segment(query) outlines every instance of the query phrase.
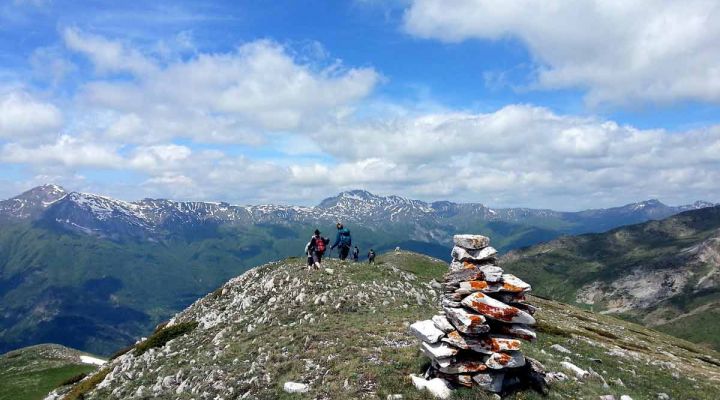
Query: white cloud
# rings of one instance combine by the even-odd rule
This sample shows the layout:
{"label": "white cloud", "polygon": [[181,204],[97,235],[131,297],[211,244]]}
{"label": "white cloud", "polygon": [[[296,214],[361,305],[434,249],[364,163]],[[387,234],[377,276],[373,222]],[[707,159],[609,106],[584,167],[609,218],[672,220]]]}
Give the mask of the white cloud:
{"label": "white cloud", "polygon": [[85,142],[84,140],[67,135],[62,135],[53,143],[48,143],[35,146],[25,146],[15,143],[5,144],[0,152],[0,161],[7,163],[25,164],[42,166],[49,165],[56,165],[68,167],[77,167],[81,166],[88,167],[115,168],[122,166],[122,158],[116,153],[116,149],[112,146]]}
{"label": "white cloud", "polygon": [[52,104],[37,100],[27,93],[20,91],[12,91],[7,93],[0,93],[0,139],[4,138],[22,141],[40,136],[44,136],[57,134],[62,125],[63,118],[61,112]]}
{"label": "white cloud", "polygon": [[109,40],[101,36],[86,33],[74,28],[67,28],[62,31],[64,41],[67,47],[71,50],[82,53],[89,57],[99,72],[103,73],[124,72],[139,74],[148,74],[157,70],[157,65],[136,49],[118,42]]}
{"label": "white cloud", "polygon": [[264,142],[264,133],[270,131],[296,130],[313,126],[326,119],[345,114],[353,104],[369,95],[381,77],[371,68],[344,68],[336,63],[324,68],[301,62],[277,42],[261,40],[244,44],[231,53],[217,54],[201,53],[186,60],[174,60],[163,63],[141,53],[138,49],[101,37],[67,28],[64,34],[67,47],[86,53],[100,72],[130,73],[130,79],[95,80],[86,84],[80,93],[85,107],[115,116],[115,121],[106,127],[108,135],[143,142],[160,142],[176,137],[187,137],[208,142],[227,142],[257,144]]}
{"label": "white cloud", "polygon": [[591,0],[585,1],[561,0],[548,1],[540,0],[509,1],[495,0],[457,0],[450,4],[441,0],[415,0],[405,13],[405,29],[413,35],[447,41],[459,41],[472,38],[498,40],[509,37],[516,38],[524,43],[538,63],[538,85],[544,88],[579,88],[588,90],[587,100],[592,104],[610,102],[632,105],[637,100],[659,103],[683,100],[720,102],[720,43],[717,39],[720,35],[720,5],[714,0],[691,0],[676,2],[660,0],[618,1]]}

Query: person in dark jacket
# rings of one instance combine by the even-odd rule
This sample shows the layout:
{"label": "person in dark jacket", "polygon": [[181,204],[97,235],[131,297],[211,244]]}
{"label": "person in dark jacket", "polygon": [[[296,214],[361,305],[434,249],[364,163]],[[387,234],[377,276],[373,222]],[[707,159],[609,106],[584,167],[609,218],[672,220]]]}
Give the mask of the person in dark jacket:
{"label": "person in dark jacket", "polygon": [[321,268],[321,263],[326,247],[330,239],[324,238],[320,235],[320,231],[316,229],[307,246],[307,252],[312,258],[312,266],[316,269]]}
{"label": "person in dark jacket", "polygon": [[352,243],[351,235],[349,230],[344,227],[342,223],[337,223],[337,234],[335,243],[332,245],[331,250],[337,247],[339,248],[339,256],[341,260],[345,260],[349,253]]}
{"label": "person in dark jacket", "polygon": [[368,263],[370,264],[374,264],[375,260],[376,254],[373,249],[370,249],[369,253],[368,254]]}
{"label": "person in dark jacket", "polygon": [[352,254],[354,262],[358,262],[359,260],[359,249],[356,245],[353,249]]}

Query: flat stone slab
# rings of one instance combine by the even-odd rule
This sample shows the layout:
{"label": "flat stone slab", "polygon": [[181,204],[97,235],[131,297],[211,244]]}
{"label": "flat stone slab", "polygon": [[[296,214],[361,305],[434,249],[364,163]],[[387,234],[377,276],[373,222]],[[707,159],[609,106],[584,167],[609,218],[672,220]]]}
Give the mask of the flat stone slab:
{"label": "flat stone slab", "polygon": [[462,308],[447,307],[445,309],[446,317],[457,330],[466,334],[479,334],[489,332],[490,328],[486,323],[486,318],[482,315],[474,313]]}
{"label": "flat stone slab", "polygon": [[444,379],[457,385],[468,387],[472,387],[473,383],[471,374],[446,374],[438,371],[438,375]]}
{"label": "flat stone slab", "polygon": [[517,339],[504,337],[494,336],[470,337],[459,332],[455,331],[447,334],[441,341],[463,350],[471,350],[478,353],[487,354],[492,354],[498,352],[519,350],[521,346],[521,342]]}
{"label": "flat stone slab", "polygon": [[481,360],[459,360],[461,361],[456,361],[445,367],[439,367],[438,370],[443,373],[450,374],[469,374],[481,372],[487,370],[489,367]]}
{"label": "flat stone slab", "polygon": [[470,262],[465,262],[453,261],[449,272],[445,274],[444,281],[445,279],[444,287],[458,286],[460,282],[466,281],[481,280],[489,282],[499,282],[502,278],[503,270],[498,266],[490,264],[477,264]]}
{"label": "flat stone slab", "polygon": [[414,336],[423,341],[429,343],[435,343],[439,342],[442,337],[445,336],[445,332],[437,328],[432,320],[426,320],[422,321],[418,321],[409,326],[409,330]]}
{"label": "flat stone slab", "polygon": [[526,292],[531,290],[531,285],[523,281],[514,275],[512,274],[503,274],[501,278],[501,291],[514,292]]}
{"label": "flat stone slab", "polygon": [[[507,274],[503,274],[500,282],[489,282],[482,280],[473,280],[460,282],[455,286],[448,285],[447,288],[458,287],[452,293],[463,295],[465,295],[476,292],[486,293],[496,293],[500,292],[517,293],[524,293],[531,290],[530,285],[517,278],[513,275]],[[508,280],[504,279],[508,276]]]}
{"label": "flat stone slab", "polygon": [[536,321],[531,315],[515,307],[510,306],[500,301],[494,299],[482,293],[476,292],[463,299],[461,303],[465,306],[475,311],[488,318],[510,323],[516,323],[534,325]]}
{"label": "flat stone slab", "polygon": [[455,260],[462,261],[467,261],[480,262],[486,260],[494,259],[495,255],[497,254],[497,250],[492,247],[487,247],[480,249],[475,250],[471,249],[466,249],[462,247],[456,246],[451,250],[451,255]]}
{"label": "flat stone slab", "polygon": [[453,235],[453,241],[454,245],[468,249],[481,249],[490,245],[490,239],[487,237],[482,235],[464,234]]}
{"label": "flat stone slab", "polygon": [[445,315],[435,315],[431,319],[437,328],[446,333],[450,332],[455,330],[455,328],[449,321]]}
{"label": "flat stone slab", "polygon": [[457,354],[459,350],[445,343],[441,342],[433,344],[425,342],[424,341],[421,345],[424,350],[431,355],[431,358],[435,359],[451,357]]}
{"label": "flat stone slab", "polygon": [[499,352],[491,354],[485,363],[487,367],[493,369],[497,370],[507,368],[516,368],[521,367],[525,365],[525,358],[520,351],[513,351],[511,352]]}
{"label": "flat stone slab", "polygon": [[483,372],[475,375],[473,375],[473,381],[482,389],[494,393],[500,393],[502,390],[504,378],[504,373],[487,372]]}
{"label": "flat stone slab", "polygon": [[537,336],[535,331],[529,326],[521,324],[499,324],[492,327],[493,332],[495,332],[522,339],[531,342],[536,340]]}

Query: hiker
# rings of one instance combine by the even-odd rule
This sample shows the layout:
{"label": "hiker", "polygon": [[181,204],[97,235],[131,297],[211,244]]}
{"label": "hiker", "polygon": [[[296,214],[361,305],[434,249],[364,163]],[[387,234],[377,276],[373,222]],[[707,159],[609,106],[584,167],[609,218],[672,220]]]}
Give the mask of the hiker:
{"label": "hiker", "polygon": [[352,254],[354,262],[358,262],[359,260],[359,249],[356,245],[353,249]]}
{"label": "hiker", "polygon": [[373,265],[375,260],[376,254],[373,249],[370,249],[369,253],[368,254],[368,263]]}
{"label": "hiker", "polygon": [[326,249],[327,244],[329,243],[329,239],[325,238],[320,235],[320,231],[316,229],[307,246],[309,256],[312,258],[312,264],[308,266],[310,266],[317,270],[317,269],[321,268],[321,263],[322,257]]}
{"label": "hiker", "polygon": [[339,256],[341,260],[345,260],[347,258],[352,242],[350,231],[344,227],[342,223],[337,223],[337,233],[336,240],[331,249],[332,251],[335,247],[339,247]]}
{"label": "hiker", "polygon": [[312,252],[310,248],[312,241],[312,236],[311,239],[306,245],[305,248],[305,254],[307,257],[307,265],[308,269],[311,269],[314,263],[313,259]]}

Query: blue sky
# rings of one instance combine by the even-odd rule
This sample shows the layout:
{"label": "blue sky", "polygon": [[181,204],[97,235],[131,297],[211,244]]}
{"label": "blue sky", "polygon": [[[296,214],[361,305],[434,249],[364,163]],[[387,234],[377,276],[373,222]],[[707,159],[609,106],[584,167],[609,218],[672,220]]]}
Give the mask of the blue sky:
{"label": "blue sky", "polygon": [[670,204],[702,199],[719,202],[720,155],[720,45],[713,17],[720,16],[719,5],[699,0],[673,4],[652,0],[623,5],[608,2],[536,1],[454,0],[451,7],[439,0],[375,1],[326,1],[128,2],[39,0],[9,0],[0,5],[0,192],[6,198],[34,185],[48,182],[122,198],[167,197],[179,199],[312,204],[341,190],[356,188],[429,200],[477,201],[495,206],[521,206],[572,209],[609,206],[656,197]]}

